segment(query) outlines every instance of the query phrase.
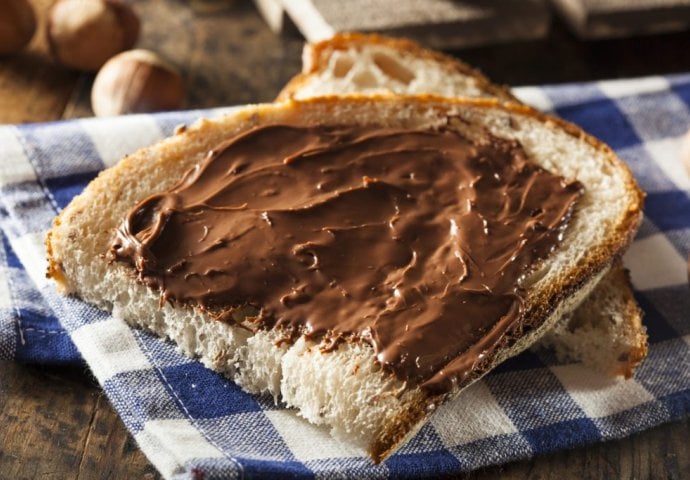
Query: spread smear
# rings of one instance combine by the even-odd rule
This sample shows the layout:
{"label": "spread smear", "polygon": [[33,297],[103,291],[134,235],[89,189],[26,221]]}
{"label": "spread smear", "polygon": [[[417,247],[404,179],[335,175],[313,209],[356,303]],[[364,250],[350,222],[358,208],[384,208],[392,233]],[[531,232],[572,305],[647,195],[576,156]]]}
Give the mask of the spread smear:
{"label": "spread smear", "polygon": [[142,283],[159,290],[164,300],[203,309],[221,321],[231,321],[237,307],[252,305],[259,314],[242,323],[256,329],[281,328],[289,336],[303,334],[323,341],[322,348],[334,348],[342,341],[369,341],[381,364],[405,380],[439,394],[462,382],[524,314],[524,295],[519,281],[558,245],[583,188],[532,163],[518,143],[486,135],[473,142],[452,129],[420,130],[366,126],[314,126],[268,125],[249,130],[215,149],[173,189],[144,199],[131,210],[118,229],[109,256],[134,266]]}

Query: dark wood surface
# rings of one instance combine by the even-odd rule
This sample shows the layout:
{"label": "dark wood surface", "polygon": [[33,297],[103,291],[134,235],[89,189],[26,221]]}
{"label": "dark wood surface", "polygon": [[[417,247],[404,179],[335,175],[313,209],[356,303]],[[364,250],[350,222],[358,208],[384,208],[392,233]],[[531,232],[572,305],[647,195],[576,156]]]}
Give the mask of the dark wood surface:
{"label": "dark wood surface", "polygon": [[[18,365],[0,361],[0,479],[80,479],[158,478],[157,472],[145,458],[86,369]],[[143,21],[143,35],[139,45],[161,52],[181,67],[188,85],[187,107],[196,108],[271,100],[287,80],[299,70],[302,40],[297,36],[273,36],[248,0],[212,0],[172,1],[140,0],[135,6]],[[549,38],[539,42],[471,49],[455,53],[482,69],[497,81],[511,85],[535,84],[690,71],[690,33],[634,39],[579,43],[557,21]],[[547,479],[553,478],[690,479],[690,418],[619,440],[473,473],[465,478]],[[0,123],[20,123],[90,116],[89,97],[93,76],[69,71],[53,63],[47,55],[44,35],[40,31],[28,50],[18,55],[0,59]],[[33,0],[43,22],[50,0]]]}

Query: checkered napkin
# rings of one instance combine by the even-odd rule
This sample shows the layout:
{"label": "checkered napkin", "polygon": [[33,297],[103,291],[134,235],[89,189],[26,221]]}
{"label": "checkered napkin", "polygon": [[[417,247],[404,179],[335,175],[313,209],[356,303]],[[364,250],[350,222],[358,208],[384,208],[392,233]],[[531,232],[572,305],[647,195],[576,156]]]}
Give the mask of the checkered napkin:
{"label": "checkered napkin", "polygon": [[55,214],[99,172],[125,154],[170,134],[175,126],[218,111],[192,112],[75,121],[0,128],[0,356],[24,361],[69,363],[84,358],[145,454],[166,478],[295,477],[436,477],[623,436],[690,414],[690,293],[687,282],[686,258],[690,245],[690,182],[681,169],[678,154],[680,139],[690,126],[690,74],[621,81],[520,89],[516,93],[527,102],[574,121],[613,147],[631,166],[647,194],[645,223],[624,261],[631,270],[637,297],[644,310],[651,341],[649,356],[632,381],[614,381],[572,364],[560,364],[547,355],[527,352],[506,363],[438,411],[414,439],[384,463],[375,465],[353,447],[336,442],[322,429],[314,427],[272,401],[247,395],[230,381],[177,353],[174,347],[77,300],[59,296],[45,277],[43,236]]}

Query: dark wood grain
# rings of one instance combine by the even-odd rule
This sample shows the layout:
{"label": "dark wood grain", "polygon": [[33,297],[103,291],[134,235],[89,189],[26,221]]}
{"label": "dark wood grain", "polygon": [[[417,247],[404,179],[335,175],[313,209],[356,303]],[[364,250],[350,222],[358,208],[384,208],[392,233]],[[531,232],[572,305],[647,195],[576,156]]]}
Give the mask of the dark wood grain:
{"label": "dark wood grain", "polygon": [[[160,478],[156,471],[145,458],[88,372],[84,370],[19,365],[0,361],[0,479],[81,479]],[[210,0],[181,1],[141,0],[134,4],[144,23],[140,46],[159,51],[180,67],[188,84],[187,108],[198,108],[272,100],[286,81],[299,70],[302,39],[296,36],[274,37],[248,1]],[[541,42],[483,48],[454,52],[500,81],[510,85],[609,78],[690,70],[690,33],[626,40],[579,43],[557,24],[548,40]],[[623,439],[476,472],[461,478],[556,479],[620,478],[625,479],[690,479],[690,418]],[[35,39],[27,52],[0,60],[0,124],[91,116],[90,89],[94,75],[74,73],[53,63],[47,55],[42,34]],[[35,0],[42,19],[50,0]]]}
{"label": "dark wood grain", "polygon": [[139,450],[103,394],[86,370],[17,365],[10,362],[0,362],[0,464],[0,479],[106,479],[158,477],[157,473]]}

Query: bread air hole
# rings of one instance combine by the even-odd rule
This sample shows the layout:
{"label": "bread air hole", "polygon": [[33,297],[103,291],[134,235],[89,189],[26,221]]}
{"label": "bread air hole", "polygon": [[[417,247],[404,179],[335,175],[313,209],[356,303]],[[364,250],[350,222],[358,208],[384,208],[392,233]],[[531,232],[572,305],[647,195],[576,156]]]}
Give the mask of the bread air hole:
{"label": "bread air hole", "polygon": [[415,74],[396,60],[385,54],[378,52],[373,54],[373,60],[375,64],[379,69],[382,72],[389,77],[402,83],[408,85],[414,80]]}
{"label": "bread air hole", "polygon": [[376,78],[371,72],[367,71],[359,71],[352,79],[353,83],[356,85],[358,90],[368,89],[377,87],[378,83]]}
{"label": "bread air hole", "polygon": [[335,57],[332,68],[333,74],[336,78],[341,78],[345,77],[352,68],[354,63],[352,58],[341,55]]}

